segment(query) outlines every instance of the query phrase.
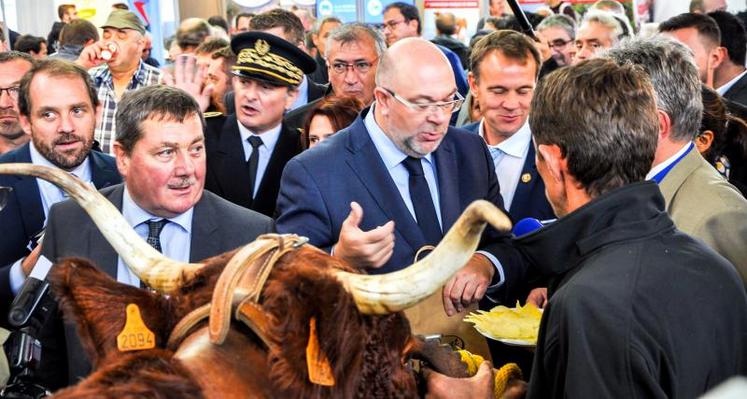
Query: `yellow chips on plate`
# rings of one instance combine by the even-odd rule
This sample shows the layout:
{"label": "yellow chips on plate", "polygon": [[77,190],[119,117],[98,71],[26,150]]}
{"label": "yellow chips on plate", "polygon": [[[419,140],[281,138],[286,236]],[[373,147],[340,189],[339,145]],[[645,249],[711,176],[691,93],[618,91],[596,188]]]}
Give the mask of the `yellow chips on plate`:
{"label": "yellow chips on plate", "polygon": [[508,308],[502,305],[495,307],[488,312],[480,310],[476,312],[471,313],[464,318],[464,321],[474,324],[476,330],[485,336],[511,345],[532,346],[536,345],[537,338],[542,312],[530,303],[522,307],[518,302],[515,308]]}

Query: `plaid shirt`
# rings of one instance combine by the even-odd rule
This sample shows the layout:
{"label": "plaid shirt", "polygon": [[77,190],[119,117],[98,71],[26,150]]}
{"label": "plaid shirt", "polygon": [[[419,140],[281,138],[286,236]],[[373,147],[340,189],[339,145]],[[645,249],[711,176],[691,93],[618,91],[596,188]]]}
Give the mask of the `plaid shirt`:
{"label": "plaid shirt", "polygon": [[[97,90],[99,100],[102,107],[101,119],[97,125],[95,132],[95,138],[98,142],[102,152],[110,154],[113,152],[112,145],[115,135],[115,116],[117,105],[112,76],[107,64],[90,69],[89,73]],[[130,91],[143,87],[159,83],[161,72],[159,69],[146,64],[142,61],[140,61],[138,68],[128,86],[126,91]]]}

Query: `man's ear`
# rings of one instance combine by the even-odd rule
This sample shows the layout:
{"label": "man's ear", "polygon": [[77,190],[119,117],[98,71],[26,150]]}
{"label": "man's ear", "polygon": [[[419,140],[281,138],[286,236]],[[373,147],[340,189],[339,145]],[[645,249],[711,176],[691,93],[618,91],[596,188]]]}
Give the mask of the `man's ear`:
{"label": "man's ear", "polygon": [[669,138],[671,134],[672,125],[671,121],[671,117],[664,111],[657,108],[657,113],[659,121],[659,134],[658,141],[659,143]]}
{"label": "man's ear", "polygon": [[695,144],[700,154],[704,154],[708,151],[712,144],[714,139],[714,133],[710,130],[705,130],[697,136],[695,140]]}
{"label": "man's ear", "polygon": [[563,179],[563,176],[566,171],[565,169],[567,166],[565,162],[565,158],[562,156],[562,152],[559,146],[554,144],[549,145],[545,144],[539,144],[537,147],[537,152],[553,180],[560,183]]}
{"label": "man's ear", "polygon": [[299,91],[298,87],[288,87],[286,98],[285,108],[286,110],[290,109],[298,97],[299,95]]}
{"label": "man's ear", "polygon": [[473,71],[468,72],[468,80],[471,96],[476,99],[478,98],[478,86],[476,77],[474,75]]}
{"label": "man's ear", "polygon": [[29,119],[26,115],[19,114],[19,122],[22,129],[27,135],[31,136],[31,124]]}
{"label": "man's ear", "polygon": [[121,176],[126,180],[130,164],[130,160],[129,156],[119,142],[115,141],[112,146],[113,153],[115,157],[117,168]]}
{"label": "man's ear", "polygon": [[387,115],[391,104],[389,101],[393,99],[391,97],[383,88],[377,87],[374,90],[374,99],[376,103],[377,110],[383,115]]}

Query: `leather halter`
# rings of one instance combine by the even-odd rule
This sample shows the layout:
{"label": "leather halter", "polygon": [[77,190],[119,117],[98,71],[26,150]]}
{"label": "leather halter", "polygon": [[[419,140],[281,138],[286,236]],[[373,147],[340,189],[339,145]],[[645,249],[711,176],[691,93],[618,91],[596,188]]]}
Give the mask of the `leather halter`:
{"label": "leather halter", "polygon": [[223,343],[228,333],[232,319],[238,319],[246,325],[269,347],[268,328],[273,318],[263,310],[259,302],[262,291],[272,269],[277,261],[288,252],[299,248],[308,242],[308,238],[290,234],[285,235],[273,234],[266,234],[259,237],[253,242],[242,247],[228,262],[215,285],[211,302],[192,311],[178,322],[168,340],[168,347],[174,349],[196,325],[207,318],[211,343],[219,345]]}

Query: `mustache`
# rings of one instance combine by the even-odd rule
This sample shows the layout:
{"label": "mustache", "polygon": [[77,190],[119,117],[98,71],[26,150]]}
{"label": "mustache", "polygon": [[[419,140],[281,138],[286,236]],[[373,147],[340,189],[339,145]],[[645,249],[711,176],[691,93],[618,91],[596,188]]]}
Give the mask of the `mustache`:
{"label": "mustache", "polygon": [[14,109],[10,108],[11,109],[0,109],[0,117],[10,116],[18,118],[19,114]]}
{"label": "mustache", "polygon": [[197,182],[195,178],[193,177],[183,177],[178,180],[179,181],[168,183],[168,188],[173,189],[181,189],[189,187],[193,185]]}
{"label": "mustache", "polygon": [[64,133],[59,136],[53,141],[53,145],[57,145],[65,143],[67,144],[75,142],[79,142],[82,141],[81,138],[71,133]]}

